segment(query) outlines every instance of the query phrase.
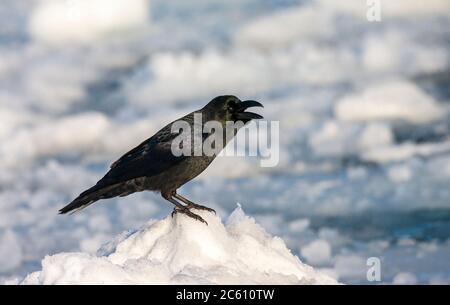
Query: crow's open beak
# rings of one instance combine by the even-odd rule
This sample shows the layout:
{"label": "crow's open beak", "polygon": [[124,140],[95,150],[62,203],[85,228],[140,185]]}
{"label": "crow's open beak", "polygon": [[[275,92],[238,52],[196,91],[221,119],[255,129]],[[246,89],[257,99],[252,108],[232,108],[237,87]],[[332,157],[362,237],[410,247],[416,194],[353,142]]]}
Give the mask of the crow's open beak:
{"label": "crow's open beak", "polygon": [[262,104],[256,101],[252,100],[247,100],[240,103],[236,113],[236,118],[239,120],[245,121],[249,121],[253,119],[263,119],[263,116],[260,115],[252,112],[246,112],[245,110],[251,107],[264,107]]}

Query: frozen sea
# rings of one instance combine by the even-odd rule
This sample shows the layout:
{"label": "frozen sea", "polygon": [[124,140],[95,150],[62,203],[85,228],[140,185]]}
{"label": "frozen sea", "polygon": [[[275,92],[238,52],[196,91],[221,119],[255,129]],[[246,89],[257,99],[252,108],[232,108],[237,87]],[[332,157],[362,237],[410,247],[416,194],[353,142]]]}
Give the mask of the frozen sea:
{"label": "frozen sea", "polygon": [[[280,122],[280,163],[274,168],[261,168],[256,157],[221,157],[202,175],[182,188],[179,192],[194,200],[212,207],[226,218],[239,204],[269,232],[285,240],[289,248],[305,262],[345,283],[376,284],[450,283],[450,2],[446,0],[381,0],[381,21],[368,22],[366,1],[298,0],[170,0],[66,0],[3,0],[0,5],[0,282],[11,283],[20,281],[26,274],[40,269],[40,262],[45,255],[70,251],[93,252],[120,232],[142,226],[150,219],[160,219],[171,213],[172,207],[156,194],[142,193],[98,203],[73,216],[59,216],[56,211],[102,177],[112,161],[151,135],[168,122],[204,105],[214,96],[228,94],[261,101],[265,106],[262,112],[266,119]],[[369,282],[366,277],[367,261],[371,256],[381,260],[381,282]]]}

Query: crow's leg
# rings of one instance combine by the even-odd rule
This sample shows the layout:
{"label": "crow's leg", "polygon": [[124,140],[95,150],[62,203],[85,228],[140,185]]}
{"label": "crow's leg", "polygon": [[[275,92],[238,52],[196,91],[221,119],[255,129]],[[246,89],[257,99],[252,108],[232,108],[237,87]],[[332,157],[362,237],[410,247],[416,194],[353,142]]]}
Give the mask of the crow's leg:
{"label": "crow's leg", "polygon": [[173,196],[179,200],[186,204],[188,209],[194,208],[195,209],[204,210],[215,213],[216,215],[216,211],[214,209],[203,206],[195,203],[180,195],[175,193]]}
{"label": "crow's leg", "polygon": [[196,214],[191,212],[188,207],[184,206],[171,197],[174,195],[168,196],[164,196],[163,194],[163,198],[175,205],[174,209],[172,213],[172,218],[174,214],[181,213],[196,220],[200,221],[208,225],[208,224],[203,218]]}

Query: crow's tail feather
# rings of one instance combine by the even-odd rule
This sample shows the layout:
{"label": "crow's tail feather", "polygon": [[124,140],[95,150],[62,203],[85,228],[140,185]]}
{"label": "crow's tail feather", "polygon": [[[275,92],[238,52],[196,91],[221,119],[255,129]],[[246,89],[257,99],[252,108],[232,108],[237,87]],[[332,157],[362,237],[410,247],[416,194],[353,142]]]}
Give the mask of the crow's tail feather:
{"label": "crow's tail feather", "polygon": [[111,191],[114,186],[103,187],[97,184],[89,189],[80,194],[79,196],[66,206],[59,210],[59,214],[65,214],[69,212],[72,214],[85,208],[97,201],[101,199],[109,198],[111,195]]}

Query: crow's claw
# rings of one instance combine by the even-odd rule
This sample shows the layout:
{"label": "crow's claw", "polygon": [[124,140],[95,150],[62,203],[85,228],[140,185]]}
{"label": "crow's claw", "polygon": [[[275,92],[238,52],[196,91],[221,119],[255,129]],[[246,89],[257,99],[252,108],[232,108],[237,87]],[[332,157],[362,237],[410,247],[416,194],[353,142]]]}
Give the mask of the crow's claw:
{"label": "crow's claw", "polygon": [[191,203],[193,204],[188,204],[187,207],[189,209],[194,209],[203,210],[214,213],[215,215],[216,213],[216,211],[214,209],[206,207],[207,206],[203,206],[198,204],[195,204]]}
{"label": "crow's claw", "polygon": [[172,218],[174,214],[181,213],[196,220],[205,223],[207,226],[208,224],[203,218],[196,214],[190,211],[188,207],[175,207],[172,213]]}

